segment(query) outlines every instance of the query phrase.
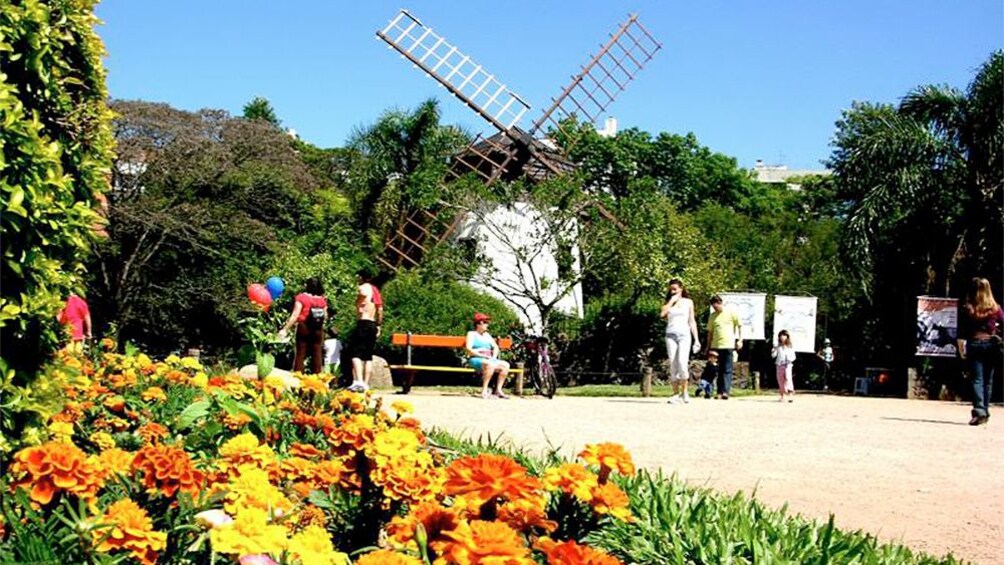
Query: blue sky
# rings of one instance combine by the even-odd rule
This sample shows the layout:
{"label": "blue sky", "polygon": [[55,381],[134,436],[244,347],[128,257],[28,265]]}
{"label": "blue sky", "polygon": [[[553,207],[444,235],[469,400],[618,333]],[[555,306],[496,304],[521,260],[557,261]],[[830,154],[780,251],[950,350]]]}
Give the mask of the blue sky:
{"label": "blue sky", "polygon": [[1004,4],[999,0],[690,1],[467,1],[384,2],[225,0],[103,0],[96,12],[105,23],[98,30],[106,44],[109,91],[113,97],[164,102],[183,109],[221,108],[237,114],[252,96],[269,98],[284,125],[321,147],[341,146],[355,129],[374,122],[388,107],[412,108],[428,97],[439,97],[444,120],[477,132],[485,129],[482,120],[390,50],[374,36],[403,7],[487,68],[531,104],[534,117],[629,13],[639,13],[641,22],[664,47],[608,111],[624,127],[636,127],[651,132],[694,133],[705,146],[737,158],[741,166],[751,167],[757,159],[794,168],[817,168],[829,155],[834,123],[853,101],[894,102],[916,85],[935,83],[964,88],[993,49],[1004,48]]}

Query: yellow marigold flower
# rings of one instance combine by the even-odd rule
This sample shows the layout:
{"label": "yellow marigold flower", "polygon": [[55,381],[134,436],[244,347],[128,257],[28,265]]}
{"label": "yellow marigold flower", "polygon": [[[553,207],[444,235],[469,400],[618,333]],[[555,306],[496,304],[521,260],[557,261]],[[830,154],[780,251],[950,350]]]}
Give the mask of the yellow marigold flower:
{"label": "yellow marigold flower", "polygon": [[599,486],[593,490],[593,498],[590,504],[595,512],[599,514],[605,514],[628,523],[634,520],[629,508],[629,498],[621,489],[611,482]]}
{"label": "yellow marigold flower", "polygon": [[200,371],[204,368],[199,361],[192,357],[187,356],[182,358],[180,362],[181,366],[184,368],[196,371]]}
{"label": "yellow marigold flower", "polygon": [[437,551],[442,562],[474,565],[502,563],[509,565],[535,565],[535,561],[530,556],[530,551],[518,533],[506,524],[495,521],[473,520],[468,525],[442,534],[450,542],[439,546]]}
{"label": "yellow marigold flower", "polygon": [[53,441],[64,442],[70,442],[73,435],[73,424],[68,422],[58,421],[53,421],[48,425],[48,429],[52,437]]}
{"label": "yellow marigold flower", "polygon": [[474,457],[467,457],[455,460],[446,470],[447,476],[445,487],[445,494],[453,496],[464,496],[472,509],[496,498],[501,498],[511,500],[521,498],[541,488],[540,480],[528,475],[526,469],[508,457],[490,454],[481,454]]}
{"label": "yellow marigold flower", "polygon": [[129,498],[116,501],[109,507],[99,522],[110,526],[97,528],[91,533],[96,543],[96,551],[105,552],[124,550],[129,552],[131,556],[145,565],[153,565],[157,559],[157,553],[166,547],[167,534],[153,530],[153,525],[145,510]]}
{"label": "yellow marigold flower", "polygon": [[218,450],[219,457],[218,466],[223,472],[230,473],[243,465],[252,465],[264,469],[273,466],[276,462],[275,452],[267,445],[263,445],[254,434],[247,432],[234,437],[225,442]]}
{"label": "yellow marigold flower", "polygon": [[222,422],[227,429],[234,430],[241,429],[251,422],[251,417],[243,413],[231,414],[224,411],[222,414]]}
{"label": "yellow marigold flower", "polygon": [[200,371],[190,378],[189,384],[194,387],[202,389],[206,389],[208,384],[208,377],[206,373]]}
{"label": "yellow marigold flower", "polygon": [[100,473],[80,449],[71,443],[49,442],[37,447],[25,448],[16,453],[9,472],[14,479],[12,486],[30,488],[29,496],[31,500],[39,504],[48,504],[57,493],[64,491],[77,495],[86,500],[95,500],[98,491],[103,485]]}
{"label": "yellow marigold flower", "polygon": [[129,476],[132,471],[132,467],[135,454],[115,447],[103,450],[96,458],[96,465],[100,470],[103,479],[116,475]]}
{"label": "yellow marigold flower", "polygon": [[559,490],[587,503],[592,500],[592,490],[598,486],[598,477],[580,464],[570,463],[565,463],[556,468],[550,468],[545,471],[543,479],[544,486],[548,490]]}
{"label": "yellow marigold flower", "polygon": [[106,432],[95,432],[90,435],[88,439],[98,447],[101,451],[115,447],[116,444],[112,436]]}
{"label": "yellow marigold flower", "polygon": [[150,402],[162,402],[167,400],[166,393],[159,387],[153,386],[148,388],[141,394],[141,398],[145,401]]}
{"label": "yellow marigold flower", "polygon": [[294,557],[299,559],[302,565],[349,565],[350,561],[347,554],[335,551],[329,535],[322,527],[314,526],[308,526],[289,540],[288,551]]}
{"label": "yellow marigold flower", "polygon": [[630,455],[620,444],[613,443],[589,444],[578,456],[588,464],[600,466],[599,479],[600,484],[605,483],[611,470],[616,470],[620,475],[634,475],[635,468]]}
{"label": "yellow marigold flower", "polygon": [[288,543],[285,527],[269,524],[267,512],[261,508],[253,507],[242,508],[235,517],[233,523],[213,528],[210,532],[210,540],[213,551],[219,553],[241,555],[269,553],[276,554],[283,552]]}
{"label": "yellow marigold flower", "polygon": [[395,411],[398,415],[410,414],[414,412],[413,405],[403,400],[399,400],[391,403],[391,409]]}
{"label": "yellow marigold flower", "polygon": [[329,392],[329,387],[326,381],[316,376],[310,375],[301,378],[301,390],[303,391],[321,394]]}
{"label": "yellow marigold flower", "polygon": [[571,540],[559,543],[547,537],[542,537],[537,542],[534,547],[546,554],[548,565],[623,565],[620,560],[604,552],[575,542]]}
{"label": "yellow marigold flower", "polygon": [[231,479],[226,488],[227,492],[223,508],[230,514],[235,514],[246,508],[254,507],[278,515],[287,515],[293,506],[292,502],[274,485],[270,483],[268,474],[263,470],[251,465],[243,465],[237,469],[237,476]]}
{"label": "yellow marigold flower", "polygon": [[355,563],[357,565],[423,565],[423,561],[415,557],[399,553],[389,550],[380,550],[368,553],[359,557]]}

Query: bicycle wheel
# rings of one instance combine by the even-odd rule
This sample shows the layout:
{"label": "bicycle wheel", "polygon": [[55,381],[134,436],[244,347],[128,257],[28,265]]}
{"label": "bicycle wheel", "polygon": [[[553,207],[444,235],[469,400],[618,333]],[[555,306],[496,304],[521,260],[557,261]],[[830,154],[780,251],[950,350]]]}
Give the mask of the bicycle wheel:
{"label": "bicycle wheel", "polygon": [[552,398],[556,392],[557,384],[556,376],[550,364],[543,364],[540,369],[540,372],[538,380],[540,384],[537,392],[549,398]]}
{"label": "bicycle wheel", "polygon": [[541,382],[537,365],[534,363],[528,363],[524,369],[524,390],[531,387],[533,388],[536,394],[542,394],[541,389]]}

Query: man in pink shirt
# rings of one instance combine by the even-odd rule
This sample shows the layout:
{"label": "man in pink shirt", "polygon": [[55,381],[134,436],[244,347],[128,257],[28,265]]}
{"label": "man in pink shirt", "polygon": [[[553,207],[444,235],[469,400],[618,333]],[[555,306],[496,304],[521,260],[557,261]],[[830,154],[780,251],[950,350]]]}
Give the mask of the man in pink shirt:
{"label": "man in pink shirt", "polygon": [[67,300],[66,304],[60,313],[58,319],[61,324],[70,326],[71,334],[71,342],[68,347],[71,351],[78,352],[83,350],[83,340],[92,338],[92,323],[88,305],[84,299],[75,294],[71,294]]}

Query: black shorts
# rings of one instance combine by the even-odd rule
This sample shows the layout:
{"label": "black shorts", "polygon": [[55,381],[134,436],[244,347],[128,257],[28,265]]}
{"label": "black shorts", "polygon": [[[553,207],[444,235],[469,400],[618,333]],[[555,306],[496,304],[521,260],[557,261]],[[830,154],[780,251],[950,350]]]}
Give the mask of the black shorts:
{"label": "black shorts", "polygon": [[364,361],[371,361],[373,356],[374,347],[376,342],[378,328],[376,322],[372,320],[358,320],[353,337],[351,349],[352,358]]}

